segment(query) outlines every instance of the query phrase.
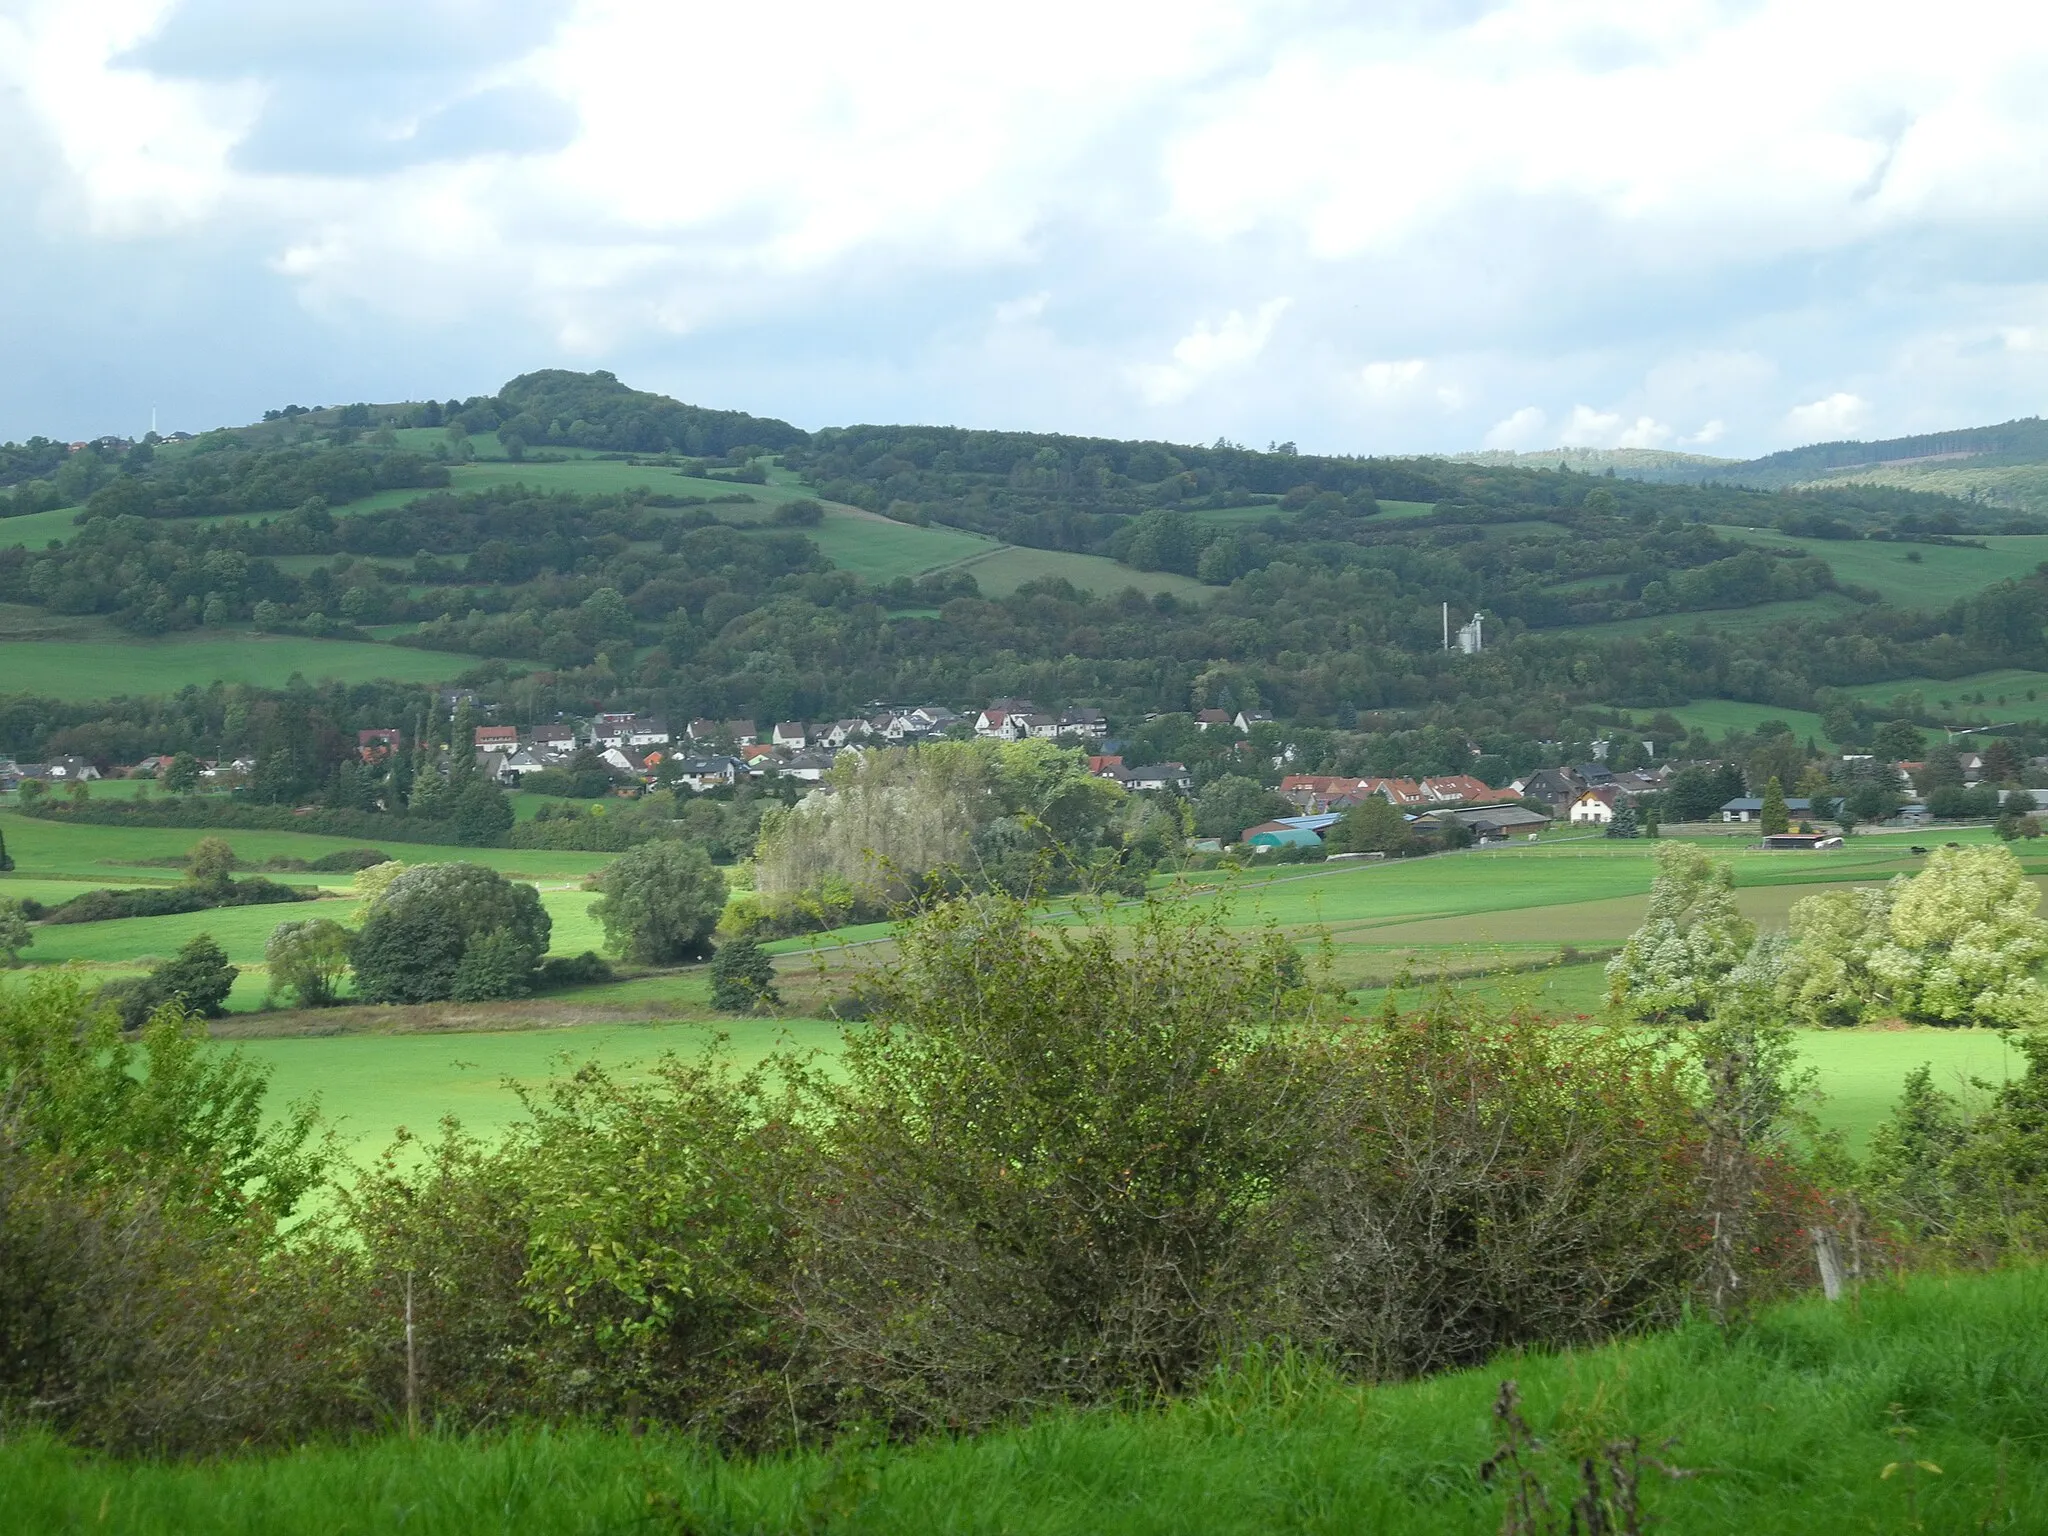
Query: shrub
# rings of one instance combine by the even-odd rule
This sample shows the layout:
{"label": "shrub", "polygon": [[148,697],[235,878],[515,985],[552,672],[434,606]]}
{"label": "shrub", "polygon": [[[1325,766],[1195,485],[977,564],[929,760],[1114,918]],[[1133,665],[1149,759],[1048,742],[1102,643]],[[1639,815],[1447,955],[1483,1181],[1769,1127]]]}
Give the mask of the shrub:
{"label": "shrub", "polygon": [[613,968],[596,952],[587,950],[576,956],[549,956],[542,961],[534,976],[534,987],[540,990],[597,984],[615,980]]}
{"label": "shrub", "polygon": [[773,984],[774,972],[772,961],[751,936],[741,935],[728,940],[717,947],[710,970],[712,1007],[724,1012],[748,1014],[779,1005],[780,998]]}
{"label": "shrub", "polygon": [[[359,992],[372,1001],[406,1003],[446,1000],[459,994],[466,1000],[521,994],[529,988],[531,973],[547,947],[552,925],[534,888],[472,863],[413,866],[394,877],[373,900],[351,953]],[[481,953],[464,969],[472,949]]]}

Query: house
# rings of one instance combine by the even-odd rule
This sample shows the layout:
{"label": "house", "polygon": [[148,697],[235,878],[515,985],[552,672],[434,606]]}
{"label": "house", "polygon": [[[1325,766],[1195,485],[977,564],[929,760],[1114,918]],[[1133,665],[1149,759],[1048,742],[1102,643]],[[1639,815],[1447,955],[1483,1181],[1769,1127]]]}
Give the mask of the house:
{"label": "house", "polygon": [[1362,794],[1380,796],[1399,809],[1430,805],[1430,798],[1418,782],[1406,779],[1372,777],[1361,781]]}
{"label": "house", "polygon": [[794,752],[803,750],[809,742],[809,727],[803,722],[784,722],[773,725],[769,742],[775,747]]}
{"label": "house", "polygon": [[731,786],[746,773],[746,765],[738,759],[727,755],[715,755],[707,757],[687,759],[681,763],[678,778],[695,792],[701,793],[714,788]]}
{"label": "house", "polygon": [[596,746],[623,750],[667,745],[671,737],[666,721],[655,717],[643,717],[633,713],[602,713],[593,721],[592,740]]}
{"label": "house", "polygon": [[[1762,800],[1754,797],[1739,797],[1726,802],[1721,808],[1721,820],[1725,823],[1745,823],[1759,819],[1762,808]],[[1785,801],[1786,811],[1793,816],[1804,816],[1810,814],[1812,809],[1810,800],[1803,798],[1790,798]]]}
{"label": "house", "polygon": [[1232,723],[1232,717],[1228,711],[1217,709],[1204,709],[1196,712],[1194,719],[1197,729],[1205,731],[1214,728],[1229,728]]}
{"label": "house", "polygon": [[1576,775],[1565,769],[1544,769],[1513,782],[1509,787],[1520,797],[1549,805],[1560,811],[1569,806],[1587,786]]}
{"label": "house", "polygon": [[1602,763],[1594,762],[1578,765],[1571,770],[1586,787],[1602,787],[1612,784],[1615,774]]}
{"label": "house", "polygon": [[1256,725],[1272,723],[1274,717],[1270,712],[1262,710],[1241,710],[1236,715],[1233,722],[1234,728],[1240,733],[1249,733]]}
{"label": "house", "polygon": [[1089,757],[1087,761],[1089,774],[1098,777],[1110,777],[1124,769],[1123,758],[1119,755],[1098,755]]}
{"label": "house", "polygon": [[451,719],[464,704],[474,709],[479,701],[479,696],[473,689],[443,688],[437,691],[437,701]]}
{"label": "house", "polygon": [[1611,788],[1588,788],[1571,802],[1567,818],[1575,825],[1607,825],[1613,822],[1615,803],[1618,797]]}
{"label": "house", "polygon": [[641,768],[619,747],[606,747],[599,755],[601,761],[613,772],[614,776],[638,781],[641,774]]}
{"label": "house", "polygon": [[983,737],[1017,739],[1009,725],[1011,715],[1032,715],[1040,712],[1033,702],[1023,699],[1002,699],[992,703],[976,717],[974,728],[977,735]]}
{"label": "house", "polygon": [[1419,786],[1427,799],[1438,802],[1456,802],[1471,803],[1504,798],[1503,794],[1470,775],[1449,775],[1424,778]]}
{"label": "house", "polygon": [[578,744],[578,735],[573,727],[561,724],[534,727],[530,734],[530,745],[536,752],[566,754],[573,754]]}
{"label": "house", "polygon": [[871,734],[871,728],[866,720],[855,718],[836,720],[822,733],[822,741],[826,747],[835,749],[843,747],[853,740],[864,738]]}
{"label": "house", "polygon": [[515,752],[520,744],[517,728],[510,726],[481,726],[475,728],[473,746],[478,752]]}
{"label": "house", "polygon": [[1309,814],[1327,810],[1332,802],[1342,798],[1353,802],[1365,792],[1366,781],[1351,776],[1290,774],[1283,777],[1277,792]]}
{"label": "house", "polygon": [[776,765],[778,772],[784,776],[814,783],[821,781],[832,767],[832,757],[824,753],[805,752],[796,754],[787,760]]}
{"label": "house", "polygon": [[1192,776],[1182,763],[1164,763],[1123,770],[1120,781],[1127,789],[1139,791],[1157,791],[1171,789],[1184,792],[1192,788]]}
{"label": "house", "polygon": [[1101,710],[1092,708],[1077,708],[1063,711],[1057,720],[1057,734],[1063,736],[1074,736],[1093,741],[1103,740],[1107,734],[1107,718]]}
{"label": "house", "polygon": [[499,782],[512,785],[522,782],[527,775],[548,769],[565,766],[569,755],[546,752],[530,747],[522,747],[508,753],[491,753],[479,760],[495,764],[494,770],[487,767],[486,771],[494,771]]}
{"label": "house", "polygon": [[[76,756],[55,757],[42,765],[26,765],[21,770],[24,777],[38,777],[54,783],[97,781],[103,776],[91,762]],[[39,766],[41,772],[32,771]]]}
{"label": "house", "polygon": [[739,750],[739,757],[747,766],[749,773],[757,775],[765,771],[768,766],[772,766],[776,750],[771,746],[764,743],[743,744]]}
{"label": "house", "polygon": [[397,728],[372,728],[358,731],[357,736],[358,743],[357,750],[360,760],[366,763],[372,763],[400,753],[403,749],[402,733]]}

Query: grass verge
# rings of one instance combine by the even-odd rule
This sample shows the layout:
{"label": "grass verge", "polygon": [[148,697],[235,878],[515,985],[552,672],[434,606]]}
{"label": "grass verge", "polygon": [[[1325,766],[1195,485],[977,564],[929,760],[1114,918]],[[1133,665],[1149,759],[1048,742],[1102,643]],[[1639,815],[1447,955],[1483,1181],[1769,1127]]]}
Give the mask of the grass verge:
{"label": "grass verge", "polygon": [[1517,1358],[1419,1383],[1358,1389],[1296,1359],[1257,1357],[1192,1398],[1157,1413],[1049,1414],[1008,1432],[899,1449],[863,1447],[755,1462],[723,1461],[688,1441],[579,1428],[472,1437],[392,1438],[198,1466],[106,1462],[31,1436],[0,1447],[0,1523],[9,1531],[292,1533],[667,1532],[1006,1532],[1017,1536],[1301,1532],[1481,1533],[1502,1529],[1503,1496],[1477,1473],[1498,1442],[1489,1407],[1504,1377],[1519,1381],[1524,1413],[1548,1447],[1533,1459],[1560,1507],[1572,1494],[1578,1458],[1629,1436],[1682,1479],[1645,1467],[1642,1500],[1658,1531],[2036,1531],[2048,1525],[2048,1272],[2039,1268],[1871,1287],[1853,1305],[1806,1302],[1772,1309],[1729,1338],[1703,1323],[1593,1351]]}

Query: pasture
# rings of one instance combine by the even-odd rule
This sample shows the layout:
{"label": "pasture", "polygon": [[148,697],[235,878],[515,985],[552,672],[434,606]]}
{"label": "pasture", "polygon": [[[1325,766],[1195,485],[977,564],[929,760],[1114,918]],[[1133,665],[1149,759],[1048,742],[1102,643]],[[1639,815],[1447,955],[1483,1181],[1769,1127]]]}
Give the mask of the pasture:
{"label": "pasture", "polygon": [[1065,580],[1077,588],[1105,597],[1131,587],[1149,596],[1167,592],[1184,601],[1202,602],[1221,590],[1170,572],[1142,572],[1103,556],[998,544],[991,552],[960,562],[954,567],[973,574],[984,596],[1007,596],[1025,583],[1050,577]]}
{"label": "pasture", "polygon": [[0,672],[9,689],[71,699],[167,694],[199,679],[281,689],[295,675],[353,683],[383,679],[408,683],[442,683],[478,665],[478,657],[361,641],[264,634],[241,630],[207,630],[141,639],[86,638],[0,639]]}
{"label": "pasture", "polygon": [[1838,581],[1875,590],[1884,601],[1905,608],[1938,609],[2006,578],[2027,574],[2048,555],[2048,535],[2009,535],[1986,537],[1984,549],[1868,540],[1826,540],[1797,538],[1774,531],[1717,526],[1715,532],[1769,549],[1797,549],[1827,562]]}
{"label": "pasture", "polygon": [[1746,734],[1753,732],[1762,723],[1775,720],[1786,724],[1801,741],[1811,738],[1823,749],[1833,749],[1836,745],[1828,736],[1817,713],[1734,700],[1700,699],[1684,705],[1663,710],[1631,712],[1637,723],[1646,727],[1656,713],[1669,713],[1689,729],[1697,728],[1718,739],[1731,730]]}
{"label": "pasture", "polygon": [[1600,638],[1652,635],[1667,633],[1685,634],[1702,631],[1755,629],[1793,621],[1829,619],[1856,611],[1860,605],[1840,593],[1826,592],[1812,597],[1768,602],[1740,608],[1700,610],[1571,626],[1575,631]]}
{"label": "pasture", "polygon": [[917,577],[995,553],[1007,547],[988,537],[948,527],[909,525],[853,508],[828,507],[823,524],[799,530],[814,541],[833,564],[871,583],[886,583],[899,577]]}
{"label": "pasture", "polygon": [[1914,677],[1839,689],[1845,695],[1882,707],[1904,699],[1903,713],[1925,713],[1947,718],[2005,722],[2048,719],[2048,674],[2013,667],[1948,679]]}

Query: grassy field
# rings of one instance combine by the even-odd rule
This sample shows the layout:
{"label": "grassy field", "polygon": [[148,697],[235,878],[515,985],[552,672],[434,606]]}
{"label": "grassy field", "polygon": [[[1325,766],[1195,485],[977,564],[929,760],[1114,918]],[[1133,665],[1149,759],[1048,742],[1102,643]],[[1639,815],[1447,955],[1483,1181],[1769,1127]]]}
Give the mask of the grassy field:
{"label": "grassy field", "polygon": [[[1473,1536],[1503,1530],[1504,1493],[1477,1475],[1499,1440],[1488,1410],[1505,1377],[1518,1381],[1524,1416],[1547,1444],[1531,1464],[1560,1510],[1571,1500],[1576,1458],[1620,1437],[1639,1438],[1646,1455],[1694,1475],[1644,1475],[1642,1500],[1656,1530],[1683,1536],[1794,1532],[2011,1532],[2048,1530],[2048,1272],[2029,1267],[1981,1276],[1927,1276],[1865,1287],[1852,1306],[1809,1300],[1775,1307],[1728,1335],[1704,1322],[1599,1348],[1520,1356],[1401,1385],[1357,1386],[1291,1360],[1222,1373],[1197,1396],[1151,1412],[1045,1413],[1007,1430],[904,1447],[726,1461],[686,1439],[583,1428],[381,1439],[192,1465],[90,1458],[31,1435],[0,1446],[6,1529],[33,1532],[103,1529],[139,1536],[202,1531],[263,1536],[463,1536],[491,1532],[978,1533],[1035,1536],[1255,1536],[1276,1532]],[[1940,1470],[1884,1476],[1902,1458],[1892,1404],[1912,1429],[1910,1457]]]}
{"label": "grassy field", "polygon": [[1896,543],[1887,541],[1799,539],[1773,531],[1721,526],[1716,532],[1770,549],[1797,548],[1826,561],[1840,582],[1874,589],[1886,601],[1906,608],[1939,608],[2001,580],[2026,574],[2048,555],[2048,535],[1997,536],[1985,539],[1986,549]]}
{"label": "grassy field", "polygon": [[901,576],[916,577],[1005,549],[994,540],[965,531],[936,525],[922,528],[850,509],[829,508],[821,525],[803,530],[835,565],[870,582],[885,583]]}
{"label": "grassy field", "polygon": [[1660,711],[1637,711],[1634,718],[1645,726],[1656,713],[1669,713],[1689,728],[1699,728],[1717,739],[1732,729],[1748,734],[1765,721],[1776,720],[1788,725],[1802,742],[1810,737],[1822,748],[1831,749],[1835,746],[1823,728],[1818,713],[1731,700],[1701,699],[1685,705]]}
{"label": "grassy field", "polygon": [[1185,601],[1205,601],[1219,590],[1182,575],[1164,572],[1140,572],[1103,556],[1011,546],[999,546],[991,552],[959,563],[955,568],[972,573],[985,596],[1005,596],[1027,582],[1051,576],[1067,580],[1079,589],[1106,596],[1132,587],[1149,596],[1166,591]]}
{"label": "grassy field", "polygon": [[367,642],[214,630],[144,639],[82,639],[0,640],[0,674],[7,688],[73,700],[172,693],[189,683],[223,681],[278,689],[297,673],[312,681],[364,682],[381,679],[412,683],[444,682],[479,664],[476,657]]}
{"label": "grassy field", "polygon": [[1742,608],[1706,610],[1600,622],[1571,628],[1598,638],[1706,631],[1752,629],[1790,621],[1832,618],[1858,610],[1859,605],[1839,593],[1824,593],[1813,597],[1764,603]]}
{"label": "grassy field", "polygon": [[1821,487],[1853,483],[1893,486],[1905,489],[1989,501],[1993,504],[2033,512],[2048,511],[2048,465],[2033,463],[2003,463],[1967,461],[1868,467],[1843,471],[1802,484]]}
{"label": "grassy field", "polygon": [[1918,677],[1854,686],[1840,691],[1880,707],[1897,699],[1919,694],[1921,707],[1939,716],[1971,721],[2002,722],[2048,719],[2048,673],[2009,668],[1946,680]]}

